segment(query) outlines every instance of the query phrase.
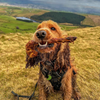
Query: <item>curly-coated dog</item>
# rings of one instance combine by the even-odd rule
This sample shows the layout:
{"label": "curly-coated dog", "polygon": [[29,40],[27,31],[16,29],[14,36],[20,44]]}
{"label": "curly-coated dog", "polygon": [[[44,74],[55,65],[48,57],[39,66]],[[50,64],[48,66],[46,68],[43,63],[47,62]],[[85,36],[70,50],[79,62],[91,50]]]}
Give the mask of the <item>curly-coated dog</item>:
{"label": "curly-coated dog", "polygon": [[[35,50],[38,52],[37,56],[29,58],[28,54],[26,60],[27,62],[26,67],[31,66],[33,66],[39,63],[40,63],[39,80],[38,79],[39,93],[39,100],[47,100],[48,95],[52,92],[56,92],[61,91],[63,100],[70,100],[73,96],[74,100],[78,100],[80,99],[80,95],[79,94],[76,90],[76,74],[77,74],[75,66],[74,67],[71,63],[70,56],[69,42],[60,43],[62,42],[56,43],[48,44],[48,41],[53,38],[58,38],[67,37],[67,35],[64,35],[63,32],[56,22],[54,22],[50,20],[46,21],[44,21],[40,24],[38,26],[36,31],[33,36],[33,40],[38,43],[38,47],[40,48]],[[73,41],[76,40],[75,36]]]}

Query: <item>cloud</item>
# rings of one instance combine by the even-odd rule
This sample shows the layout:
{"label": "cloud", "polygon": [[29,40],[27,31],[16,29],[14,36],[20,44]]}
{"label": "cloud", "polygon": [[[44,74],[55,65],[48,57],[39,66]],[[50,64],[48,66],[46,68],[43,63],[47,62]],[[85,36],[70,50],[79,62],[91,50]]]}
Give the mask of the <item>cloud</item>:
{"label": "cloud", "polygon": [[85,13],[89,13],[98,14],[96,13],[100,14],[100,0],[16,0],[18,1],[14,0],[2,0],[4,1],[11,4],[15,4],[24,5],[25,3],[25,7],[27,5],[33,7],[43,9],[49,9],[54,10],[65,11],[78,12]]}
{"label": "cloud", "polygon": [[[57,4],[59,4],[65,8],[66,8],[67,11],[67,9],[71,11],[76,11],[77,12],[78,11],[78,12],[91,13],[95,12],[95,13],[100,13],[100,0],[56,0],[54,1],[55,4],[57,2]],[[48,0],[48,1],[51,1],[51,0]],[[65,10],[65,9],[64,9]]]}

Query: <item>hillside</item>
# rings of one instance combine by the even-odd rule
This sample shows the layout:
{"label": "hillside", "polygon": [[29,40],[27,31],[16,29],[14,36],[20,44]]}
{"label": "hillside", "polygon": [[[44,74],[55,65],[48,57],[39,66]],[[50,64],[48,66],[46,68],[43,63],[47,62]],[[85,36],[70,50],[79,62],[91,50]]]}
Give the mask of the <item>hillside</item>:
{"label": "hillside", "polygon": [[[11,16],[5,15],[0,15],[0,34],[15,33],[20,33],[18,32],[23,33],[34,33],[37,27],[37,26],[39,23],[28,22],[24,22],[22,21],[16,20],[16,18]],[[77,26],[70,26],[62,25],[63,24],[59,25],[65,30],[70,30],[75,29],[80,27]]]}
{"label": "hillside", "polygon": [[34,9],[28,8],[12,7],[4,7],[0,6],[0,15],[5,15],[15,17],[25,17],[30,18],[34,20],[36,20],[40,22],[44,20],[52,19],[53,20],[59,23],[61,23],[65,25],[70,26],[75,25],[75,26],[77,25],[82,27],[86,26],[84,27],[91,26],[100,26],[100,16],[95,15],[83,14],[76,13],[62,12],[52,11],[46,10]]}
{"label": "hillside", "polygon": [[[31,39],[33,34],[23,34],[19,33],[15,34],[16,33],[11,33],[9,34],[0,34],[0,78],[0,87],[1,85],[0,94],[0,100],[15,100],[15,99],[11,93],[12,90],[18,93],[19,94],[28,95],[32,94],[34,87],[34,86],[38,79],[38,73],[39,69],[37,65],[35,68],[31,68],[25,69],[25,64],[26,64],[25,60],[26,56],[25,49],[25,44]],[[80,100],[100,100],[100,27],[93,27],[91,28],[86,28],[76,29],[69,31],[67,31],[68,35],[77,37],[77,40],[73,43],[75,44],[70,44],[71,54],[71,58],[74,59],[74,63],[78,70],[77,84],[80,92],[81,92],[82,99]],[[60,100],[62,100],[59,94],[51,94],[50,99],[48,100],[58,100],[57,97]],[[36,95],[38,95],[38,91],[36,91]],[[26,99],[20,99],[23,100],[28,100]]]}
{"label": "hillside", "polygon": [[[18,32],[23,33],[34,33],[37,27],[37,26],[39,23],[25,22],[16,20],[14,17],[2,15],[0,17],[0,34],[15,33],[20,33]],[[65,30],[70,30],[78,28],[78,26],[73,26],[59,25]]]}
{"label": "hillside", "polygon": [[15,33],[19,32],[24,33],[34,33],[35,29],[36,30],[38,23],[30,23],[32,22],[28,23],[30,22],[25,22],[16,20],[16,18],[9,16],[1,15],[0,18],[0,34],[11,33]]}
{"label": "hillside", "polygon": [[55,11],[57,12],[52,11],[51,12],[47,12],[41,15],[34,15],[30,17],[30,18],[35,20],[41,22],[45,20],[49,20],[50,19],[55,21],[59,23],[69,23],[69,25],[73,25],[88,26],[100,26],[100,16],[96,15],[84,14],[73,13],[65,12],[59,12]]}
{"label": "hillside", "polygon": [[[33,14],[37,15],[42,14],[45,12],[48,12],[44,10],[32,9],[31,9],[16,7],[0,7],[0,34],[5,33],[14,33],[18,32],[23,33],[33,33],[35,31],[38,24],[39,23],[30,23],[16,20],[15,16],[16,17],[22,17],[20,16],[24,17],[23,16],[30,18],[30,16],[35,15]],[[18,30],[17,28],[18,26]]]}
{"label": "hillside", "polygon": [[100,16],[94,15],[86,15],[86,17],[84,21],[80,23],[82,23],[84,25],[96,26],[100,26]]}
{"label": "hillside", "polygon": [[37,15],[31,16],[31,18],[41,22],[42,21],[45,19],[45,20],[49,20],[50,19],[56,21],[54,22],[63,23],[71,23],[75,25],[76,23],[76,25],[80,25],[82,23],[79,23],[85,19],[85,17],[84,16],[77,14],[73,13],[61,12],[49,12],[45,13],[41,15]]}

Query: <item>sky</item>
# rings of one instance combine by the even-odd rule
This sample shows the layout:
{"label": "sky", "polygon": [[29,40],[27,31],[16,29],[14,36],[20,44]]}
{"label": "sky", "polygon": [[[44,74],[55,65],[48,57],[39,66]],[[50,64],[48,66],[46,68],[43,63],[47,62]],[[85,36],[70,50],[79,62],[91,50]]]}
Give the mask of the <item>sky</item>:
{"label": "sky", "polygon": [[61,4],[61,7],[65,7],[65,9],[71,10],[69,9],[82,12],[93,12],[91,11],[99,13],[100,11],[100,0],[30,0],[32,1],[36,1],[47,2],[51,3],[52,1],[53,5],[57,5],[58,3],[59,7]]}
{"label": "sky", "polygon": [[79,4],[83,6],[84,6],[88,5],[86,6],[99,7],[100,9],[100,0],[29,0],[32,1],[47,1],[61,4],[68,5],[66,4],[75,5],[79,5]]}
{"label": "sky", "polygon": [[[66,7],[66,5],[69,6],[67,5],[72,6],[80,6],[85,7],[86,6],[91,7],[100,8],[100,0],[48,0],[46,1],[52,2],[65,5]],[[47,0],[36,0],[39,1],[45,1]]]}
{"label": "sky", "polygon": [[[88,13],[92,13],[99,14],[100,16],[100,0],[24,0],[30,3],[31,4],[36,5],[37,9],[39,6],[40,10],[42,8],[50,8],[52,10],[66,11],[77,12]],[[22,0],[10,0],[14,2],[16,1],[24,1]],[[9,0],[3,0],[7,2],[7,1],[11,1]],[[24,2],[21,3],[23,4]]]}

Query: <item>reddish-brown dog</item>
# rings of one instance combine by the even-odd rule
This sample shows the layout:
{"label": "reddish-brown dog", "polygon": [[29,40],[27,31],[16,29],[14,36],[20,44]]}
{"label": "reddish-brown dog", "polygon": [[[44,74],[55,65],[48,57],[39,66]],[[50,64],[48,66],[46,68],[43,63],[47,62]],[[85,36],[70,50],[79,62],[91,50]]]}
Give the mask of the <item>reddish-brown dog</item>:
{"label": "reddish-brown dog", "polygon": [[[47,100],[48,95],[52,92],[62,91],[62,94],[63,100],[70,100],[73,96],[74,100],[79,100],[80,98],[79,94],[77,93],[75,88],[76,80],[76,73],[77,75],[76,69],[71,63],[70,57],[69,42],[61,43],[56,43],[48,44],[48,41],[52,39],[53,38],[58,38],[67,37],[67,35],[64,35],[63,32],[58,25],[58,24],[50,20],[48,21],[43,21],[38,27],[36,31],[33,36],[33,40],[38,43],[38,47],[36,48],[34,48],[36,52],[36,56],[31,56],[27,54],[27,58],[26,60],[27,62],[26,67],[31,66],[33,66],[39,63],[40,63],[39,80],[38,79],[39,93],[39,100]],[[76,39],[74,36],[73,41]],[[26,48],[28,51],[27,47]]]}

